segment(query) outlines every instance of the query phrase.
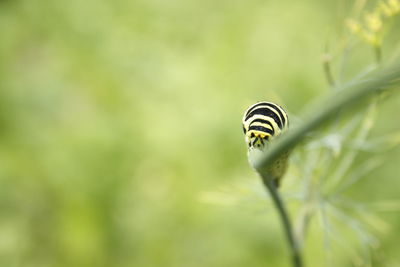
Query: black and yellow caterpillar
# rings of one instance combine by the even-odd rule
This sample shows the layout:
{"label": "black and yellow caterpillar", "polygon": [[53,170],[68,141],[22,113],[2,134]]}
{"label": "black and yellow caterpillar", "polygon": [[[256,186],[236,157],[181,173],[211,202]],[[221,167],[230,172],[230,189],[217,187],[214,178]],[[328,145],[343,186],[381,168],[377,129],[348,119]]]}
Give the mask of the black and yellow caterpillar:
{"label": "black and yellow caterpillar", "polygon": [[[269,143],[275,138],[288,129],[289,122],[287,114],[283,108],[276,104],[269,102],[258,102],[247,109],[243,117],[242,124],[246,142],[248,146],[249,152],[254,149],[263,151],[267,148]],[[267,167],[266,171],[271,174],[277,187],[279,186],[282,177],[286,171],[288,163],[289,151],[277,159],[274,163]]]}

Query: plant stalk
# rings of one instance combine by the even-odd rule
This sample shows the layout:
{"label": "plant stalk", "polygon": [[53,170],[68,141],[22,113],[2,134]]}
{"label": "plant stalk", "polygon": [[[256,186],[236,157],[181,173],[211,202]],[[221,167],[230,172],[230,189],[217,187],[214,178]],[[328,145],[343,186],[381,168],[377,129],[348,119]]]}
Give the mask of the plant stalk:
{"label": "plant stalk", "polygon": [[273,177],[265,173],[260,173],[263,182],[266,187],[270,193],[274,204],[279,214],[281,222],[285,232],[291,255],[292,265],[294,267],[303,267],[300,247],[294,233],[289,215],[284,203],[273,181]]}

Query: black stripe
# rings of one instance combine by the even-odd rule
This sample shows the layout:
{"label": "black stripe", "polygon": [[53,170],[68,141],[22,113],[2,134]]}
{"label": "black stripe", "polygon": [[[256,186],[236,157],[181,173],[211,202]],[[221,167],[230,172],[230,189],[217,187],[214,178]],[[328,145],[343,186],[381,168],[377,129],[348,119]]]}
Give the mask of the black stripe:
{"label": "black stripe", "polygon": [[249,109],[246,114],[246,118],[247,116],[247,115],[257,107],[268,104],[266,102],[262,102],[254,105],[250,108]]}
{"label": "black stripe", "polygon": [[273,131],[272,130],[262,126],[250,126],[249,128],[249,132],[251,130],[261,131],[260,132],[268,133],[272,135],[273,133]]}
{"label": "black stripe", "polygon": [[285,117],[282,113],[279,107],[278,106],[273,104],[267,103],[266,105],[271,107],[275,108],[275,109],[279,114],[281,118],[282,124],[285,125],[286,121]]}
{"label": "black stripe", "polygon": [[282,124],[281,120],[280,120],[278,115],[270,109],[268,108],[258,108],[260,109],[256,109],[251,112],[246,116],[245,121],[246,121],[251,117],[255,115],[262,115],[273,118],[274,120],[277,124],[280,129],[282,129]]}
{"label": "black stripe", "polygon": [[272,108],[277,111],[280,116],[280,119],[283,125],[285,125],[286,121],[285,116],[284,116],[279,108],[279,106],[275,104],[266,102],[262,102],[257,104],[256,104],[251,107],[246,114],[246,118],[247,118],[248,114],[258,107],[261,106],[268,106]]}
{"label": "black stripe", "polygon": [[250,125],[254,123],[254,122],[258,122],[269,125],[271,127],[272,131],[272,135],[276,134],[275,133],[274,128],[271,122],[267,120],[263,119],[257,119],[253,120],[250,124]]}

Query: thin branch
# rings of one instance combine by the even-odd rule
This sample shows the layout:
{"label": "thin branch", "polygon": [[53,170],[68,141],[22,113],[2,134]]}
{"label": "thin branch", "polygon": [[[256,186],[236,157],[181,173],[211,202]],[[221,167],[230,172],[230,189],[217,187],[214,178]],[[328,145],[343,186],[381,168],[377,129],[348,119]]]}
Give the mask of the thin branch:
{"label": "thin branch", "polygon": [[333,76],[331,67],[332,57],[329,53],[328,51],[325,51],[322,58],[323,68],[325,76],[326,79],[330,87],[335,88],[336,85],[335,80]]}
{"label": "thin branch", "polygon": [[374,45],[373,47],[374,51],[376,64],[380,64],[382,59],[382,50],[380,45]]}
{"label": "thin branch", "polygon": [[293,267],[303,267],[302,263],[300,247],[296,238],[294,234],[289,215],[277,189],[273,181],[273,177],[265,173],[260,173],[264,184],[270,192],[271,196],[279,214],[286,236],[291,254],[291,256]]}

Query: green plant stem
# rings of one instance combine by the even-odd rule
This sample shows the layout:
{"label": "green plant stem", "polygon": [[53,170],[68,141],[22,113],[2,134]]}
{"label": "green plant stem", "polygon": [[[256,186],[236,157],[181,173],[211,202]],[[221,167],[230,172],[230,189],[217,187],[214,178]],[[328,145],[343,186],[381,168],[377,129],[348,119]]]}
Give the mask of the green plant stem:
{"label": "green plant stem", "polygon": [[324,56],[323,61],[323,68],[325,75],[327,81],[330,87],[334,88],[335,86],[335,80],[332,73],[331,66],[331,57],[327,52]]}
{"label": "green plant stem", "polygon": [[293,267],[302,267],[302,261],[300,247],[294,233],[289,215],[285,206],[275,185],[271,176],[265,173],[260,173],[264,184],[270,193],[274,204],[279,214],[286,236],[290,251],[291,255],[292,263]]}
{"label": "green plant stem", "polygon": [[301,125],[294,127],[280,138],[273,142],[266,152],[253,160],[255,169],[259,172],[274,161],[283,153],[292,148],[297,144],[311,131],[333,118],[342,110],[346,108],[352,107],[356,104],[382,90],[400,85],[400,64],[394,65],[369,74],[367,79],[346,85],[342,86],[324,100],[318,105],[313,107],[306,115],[304,121]]}

